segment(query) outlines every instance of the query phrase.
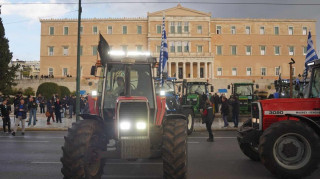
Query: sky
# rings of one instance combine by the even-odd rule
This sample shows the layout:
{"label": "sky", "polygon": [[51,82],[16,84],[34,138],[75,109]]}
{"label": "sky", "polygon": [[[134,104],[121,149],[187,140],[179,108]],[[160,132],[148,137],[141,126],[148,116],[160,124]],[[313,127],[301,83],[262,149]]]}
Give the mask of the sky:
{"label": "sky", "polygon": [[[320,43],[320,5],[313,5],[305,6],[301,5],[295,6],[279,5],[275,6],[267,5],[242,5],[202,4],[198,1],[205,2],[246,2],[289,3],[306,3],[304,4],[320,3],[320,0],[161,0],[82,0],[83,3],[88,2],[118,2],[122,1],[131,2],[140,2],[135,4],[125,3],[84,4],[82,4],[82,18],[89,18],[128,17],[146,17],[147,13],[174,7],[179,1],[182,6],[205,12],[211,12],[213,18],[269,18],[292,19],[317,19],[317,33],[313,32],[313,40],[317,42],[317,51],[319,55]],[[29,61],[36,60],[40,60],[40,18],[77,18],[78,14],[77,9],[77,4],[50,4],[42,5],[34,4],[30,5],[13,3],[26,3],[34,2],[41,3],[48,2],[53,3],[78,2],[78,0],[0,0],[1,8],[1,16],[5,29],[6,36],[9,40],[10,49],[13,54],[13,59],[25,60]],[[145,2],[172,2],[170,3],[143,3]],[[193,4],[183,2],[199,2]]]}

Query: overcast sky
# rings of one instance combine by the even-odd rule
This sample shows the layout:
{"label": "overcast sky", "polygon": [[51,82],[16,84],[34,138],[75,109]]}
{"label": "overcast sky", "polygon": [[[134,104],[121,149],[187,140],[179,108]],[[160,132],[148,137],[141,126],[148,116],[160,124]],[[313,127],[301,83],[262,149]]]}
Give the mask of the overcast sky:
{"label": "overcast sky", "polygon": [[[77,5],[73,4],[50,4],[48,5],[3,5],[1,9],[2,13],[1,15],[6,32],[6,36],[10,42],[10,49],[13,53],[13,58],[23,60],[40,60],[40,25],[39,18],[77,18]],[[212,4],[212,5],[197,3],[194,4],[184,3],[183,2],[240,2],[254,2],[297,3],[320,3],[320,0],[179,0],[165,0],[161,1],[157,0],[140,0],[140,2],[180,2],[182,6],[206,12],[212,12],[212,17],[231,18],[263,18],[306,19],[317,19],[317,34],[313,34],[313,40],[320,41],[320,6],[288,6],[284,5],[280,6],[262,5],[224,5]],[[145,3],[131,4],[107,4],[85,4],[82,6],[83,10],[82,17],[86,18],[129,17],[146,17],[148,12],[152,12],[169,8],[176,6],[176,3],[160,4],[149,4]],[[78,0],[0,0],[0,4],[5,3],[30,2],[78,2]],[[101,1],[105,2],[112,1],[114,2],[122,0],[82,0],[82,2],[93,2]],[[320,46],[320,43],[317,43],[317,52]],[[126,2],[130,1],[139,2],[136,0],[125,0]]]}

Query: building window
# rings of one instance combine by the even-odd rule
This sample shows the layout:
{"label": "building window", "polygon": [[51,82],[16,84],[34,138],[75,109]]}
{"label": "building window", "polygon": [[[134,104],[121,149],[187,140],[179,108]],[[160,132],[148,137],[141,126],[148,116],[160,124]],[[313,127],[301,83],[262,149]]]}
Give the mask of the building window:
{"label": "building window", "polygon": [[279,76],[280,74],[280,67],[275,67],[275,76]]}
{"label": "building window", "polygon": [[121,47],[123,52],[124,50],[125,54],[128,50],[128,46],[127,45],[122,45]]}
{"label": "building window", "polygon": [[218,55],[222,55],[222,46],[217,46],[216,49],[216,54]]}
{"label": "building window", "polygon": [[200,69],[200,78],[204,78],[204,68],[202,66]]}
{"label": "building window", "polygon": [[172,22],[170,24],[170,31],[171,33],[175,33],[175,24],[176,23]]}
{"label": "building window", "polygon": [[221,34],[222,33],[221,28],[221,26],[216,26],[216,32],[217,34]]}
{"label": "building window", "polygon": [[189,52],[189,42],[184,42],[184,52]]}
{"label": "building window", "polygon": [[49,35],[54,35],[54,27],[49,27]]}
{"label": "building window", "polygon": [[170,51],[171,53],[175,53],[175,46],[174,42],[171,42],[170,45]]}
{"label": "building window", "polygon": [[237,46],[231,46],[231,53],[232,55],[236,55],[237,53]]}
{"label": "building window", "polygon": [[199,25],[197,27],[197,32],[198,34],[202,34],[202,27],[203,26]]}
{"label": "building window", "polygon": [[142,34],[142,26],[138,25],[140,26],[137,26],[137,34]]}
{"label": "building window", "polygon": [[262,25],[260,28],[260,34],[265,34],[265,29]]}
{"label": "building window", "polygon": [[92,46],[92,55],[95,56],[97,55],[97,46]]}
{"label": "building window", "polygon": [[307,27],[303,27],[302,31],[302,35],[307,35]]}
{"label": "building window", "polygon": [[250,26],[246,26],[246,34],[250,34],[251,33],[251,29]]}
{"label": "building window", "polygon": [[98,29],[97,26],[93,26],[93,34],[97,34],[98,33]]}
{"label": "building window", "polygon": [[113,27],[112,26],[108,26],[107,29],[107,34],[112,34],[113,32]]}
{"label": "building window", "polygon": [[187,33],[189,32],[189,22],[184,22],[184,32]]}
{"label": "building window", "polygon": [[161,25],[157,25],[156,28],[156,30],[157,34],[161,34]]}
{"label": "building window", "polygon": [[136,48],[137,51],[140,52],[142,51],[142,45],[137,45]]}
{"label": "building window", "polygon": [[280,55],[280,46],[276,46],[275,45],[274,50],[275,55]]}
{"label": "building window", "polygon": [[83,54],[83,46],[80,46],[80,56],[84,55]]}
{"label": "building window", "polygon": [[289,35],[293,35],[293,27],[288,27],[288,33]]}
{"label": "building window", "polygon": [[251,46],[246,46],[246,55],[251,55]]}
{"label": "building window", "polygon": [[182,51],[182,43],[180,42],[175,43],[177,44],[177,52],[181,53]]}
{"label": "building window", "polygon": [[49,56],[53,56],[54,54],[54,48],[55,47],[52,46],[48,47],[48,54]]}
{"label": "building window", "polygon": [[222,68],[220,67],[218,68],[217,69],[217,76],[222,76]]}
{"label": "building window", "polygon": [[274,33],[275,35],[279,35],[279,27],[277,26],[275,27],[274,28]]}
{"label": "building window", "polygon": [[68,32],[69,28],[68,27],[64,27],[64,35],[68,35]]}
{"label": "building window", "polygon": [[236,27],[235,26],[231,26],[231,34],[236,34]]}
{"label": "building window", "polygon": [[61,75],[66,76],[68,75],[68,68],[63,68],[63,74]]}
{"label": "building window", "polygon": [[83,34],[83,26],[81,26],[80,29],[80,34]]}
{"label": "building window", "polygon": [[68,46],[63,46],[63,56],[68,56],[69,54],[68,55],[69,50]]}
{"label": "building window", "polygon": [[181,34],[182,32],[182,23],[180,22],[178,22],[177,31],[178,34]]}
{"label": "building window", "polygon": [[289,55],[294,55],[294,47],[293,46],[289,46]]}
{"label": "building window", "polygon": [[260,53],[261,55],[265,55],[266,53],[266,47],[264,46],[260,46]]}
{"label": "building window", "polygon": [[198,53],[202,53],[203,51],[203,46],[201,45],[197,45],[197,51]]}
{"label": "building window", "polygon": [[161,46],[156,46],[156,50],[158,54],[159,52],[160,54]]}
{"label": "building window", "polygon": [[53,75],[54,73],[54,72],[53,68],[48,68],[48,75]]}
{"label": "building window", "polygon": [[261,69],[261,76],[266,76],[266,69],[267,68],[263,67]]}
{"label": "building window", "polygon": [[232,68],[232,76],[236,76],[237,74],[237,68]]}
{"label": "building window", "polygon": [[123,26],[122,29],[122,34],[127,34],[127,26]]}
{"label": "building window", "polygon": [[303,49],[303,55],[306,55],[307,53],[307,46],[304,46]]}
{"label": "building window", "polygon": [[292,71],[291,75],[294,76],[295,76],[295,67],[292,67]]}
{"label": "building window", "polygon": [[246,70],[246,74],[247,76],[251,76],[252,74],[252,68],[251,67],[247,67]]}

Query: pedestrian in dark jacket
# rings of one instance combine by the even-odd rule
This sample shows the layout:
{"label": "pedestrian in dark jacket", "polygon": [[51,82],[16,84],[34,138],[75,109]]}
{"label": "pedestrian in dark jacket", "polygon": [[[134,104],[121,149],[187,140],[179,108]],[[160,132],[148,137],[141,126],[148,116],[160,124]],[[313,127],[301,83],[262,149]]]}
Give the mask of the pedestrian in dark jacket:
{"label": "pedestrian in dark jacket", "polygon": [[47,104],[47,113],[48,111],[50,115],[48,116],[47,117],[47,125],[50,125],[50,118],[52,118],[52,121],[55,122],[54,117],[54,102],[53,104],[52,100],[49,100]]}
{"label": "pedestrian in dark jacket", "polygon": [[212,104],[206,95],[204,95],[202,96],[204,103],[202,106],[203,107],[201,111],[202,111],[202,122],[206,124],[206,128],[208,132],[209,136],[209,139],[208,137],[207,142],[212,142],[214,141],[214,137],[212,131],[212,124],[214,120],[214,111],[212,105]]}
{"label": "pedestrian in dark jacket", "polygon": [[44,97],[40,96],[42,95],[40,94],[39,93],[38,100],[40,104],[40,113],[45,113],[45,101]]}
{"label": "pedestrian in dark jacket", "polygon": [[29,119],[28,126],[30,126],[32,122],[32,117],[33,119],[33,125],[31,126],[35,126],[36,124],[36,115],[38,104],[36,102],[34,97],[30,97],[29,100],[28,106],[29,114]]}
{"label": "pedestrian in dark jacket", "polygon": [[69,108],[69,116],[70,120],[72,117],[73,109],[75,105],[75,103],[74,99],[72,95],[70,95],[68,99],[67,104]]}
{"label": "pedestrian in dark jacket", "polygon": [[231,102],[232,106],[232,118],[234,123],[234,127],[237,128],[238,126],[239,117],[240,107],[240,103],[237,96],[235,94],[233,97],[232,104]]}
{"label": "pedestrian in dark jacket", "polygon": [[[3,121],[3,127],[4,133],[11,133],[11,123],[9,115],[11,112],[11,107],[12,106],[8,105],[8,101],[6,98],[0,106],[1,112],[1,113]],[[8,132],[6,132],[6,126],[8,126]]]}
{"label": "pedestrian in dark jacket", "polygon": [[224,122],[224,126],[223,128],[229,127],[229,125],[227,119],[229,112],[229,108],[228,104],[229,105],[226,97],[224,96],[222,96],[222,99],[221,112]]}
{"label": "pedestrian in dark jacket", "polygon": [[56,98],[56,102],[54,104],[55,110],[56,120],[57,124],[58,122],[62,123],[61,118],[61,111],[60,111],[62,108],[62,104],[59,98]]}
{"label": "pedestrian in dark jacket", "polygon": [[217,114],[219,111],[219,109],[220,99],[217,93],[215,93],[214,97],[215,111]]}
{"label": "pedestrian in dark jacket", "polygon": [[19,123],[21,122],[22,130],[22,135],[24,135],[25,129],[25,119],[27,118],[27,114],[28,108],[26,104],[25,103],[24,99],[21,99],[19,104],[17,105],[15,109],[16,111],[16,117],[14,129],[13,128],[14,132],[12,134],[14,137],[16,133],[18,128]]}

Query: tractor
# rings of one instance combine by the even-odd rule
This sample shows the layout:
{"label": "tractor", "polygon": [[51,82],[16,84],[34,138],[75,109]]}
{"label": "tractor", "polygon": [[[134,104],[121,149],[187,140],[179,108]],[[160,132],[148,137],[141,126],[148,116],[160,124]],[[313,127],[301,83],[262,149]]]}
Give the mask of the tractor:
{"label": "tractor", "polygon": [[[208,86],[211,85],[207,82],[188,82],[185,80],[183,80],[182,85],[182,97],[181,102],[182,100],[182,105],[187,105],[192,106],[193,111],[195,115],[199,115],[200,113],[200,104],[202,103],[201,100],[202,100],[201,95],[207,95],[209,98],[210,100],[211,95],[210,97]],[[213,92],[213,86],[211,86],[211,92]],[[179,87],[179,91],[181,91],[181,87]]]}
{"label": "tractor", "polygon": [[65,142],[62,148],[63,154],[61,161],[63,165],[61,170],[65,178],[101,178],[103,171],[104,165],[107,159],[123,159],[131,161],[138,159],[158,158],[162,157],[163,161],[163,178],[186,178],[187,172],[187,121],[184,114],[170,114],[166,113],[166,96],[157,96],[155,92],[154,80],[152,73],[156,63],[156,58],[135,53],[130,56],[129,53],[112,53],[110,51],[107,59],[99,61],[91,68],[91,74],[99,78],[96,94],[88,97],[90,114],[81,114],[81,119],[75,123],[68,129],[68,133],[65,137]]}
{"label": "tractor", "polygon": [[[251,103],[256,100],[257,100],[258,96],[254,94],[254,84],[252,83],[234,83],[230,85],[228,85],[228,89],[232,88],[231,89],[232,95],[237,95],[240,102],[240,113],[245,114],[250,113],[251,109]],[[256,89],[258,89],[260,85],[256,85]]]}
{"label": "tractor", "polygon": [[156,90],[156,94],[161,95],[165,95],[166,99],[166,109],[167,114],[183,114],[186,116],[187,120],[187,130],[188,135],[192,134],[194,126],[194,114],[193,109],[191,105],[181,105],[179,96],[176,91],[176,86],[177,82],[176,78],[170,77],[167,77],[163,78],[163,84],[161,87],[161,82],[160,78],[156,78],[155,81]]}
{"label": "tractor", "polygon": [[268,170],[278,178],[301,178],[309,175],[317,169],[320,159],[320,60],[316,60],[307,64],[311,72],[309,83],[305,88],[304,98],[293,98],[271,99],[263,100],[252,103],[251,119],[245,122],[238,131],[238,141],[240,148],[245,155],[255,161],[261,161]]}

